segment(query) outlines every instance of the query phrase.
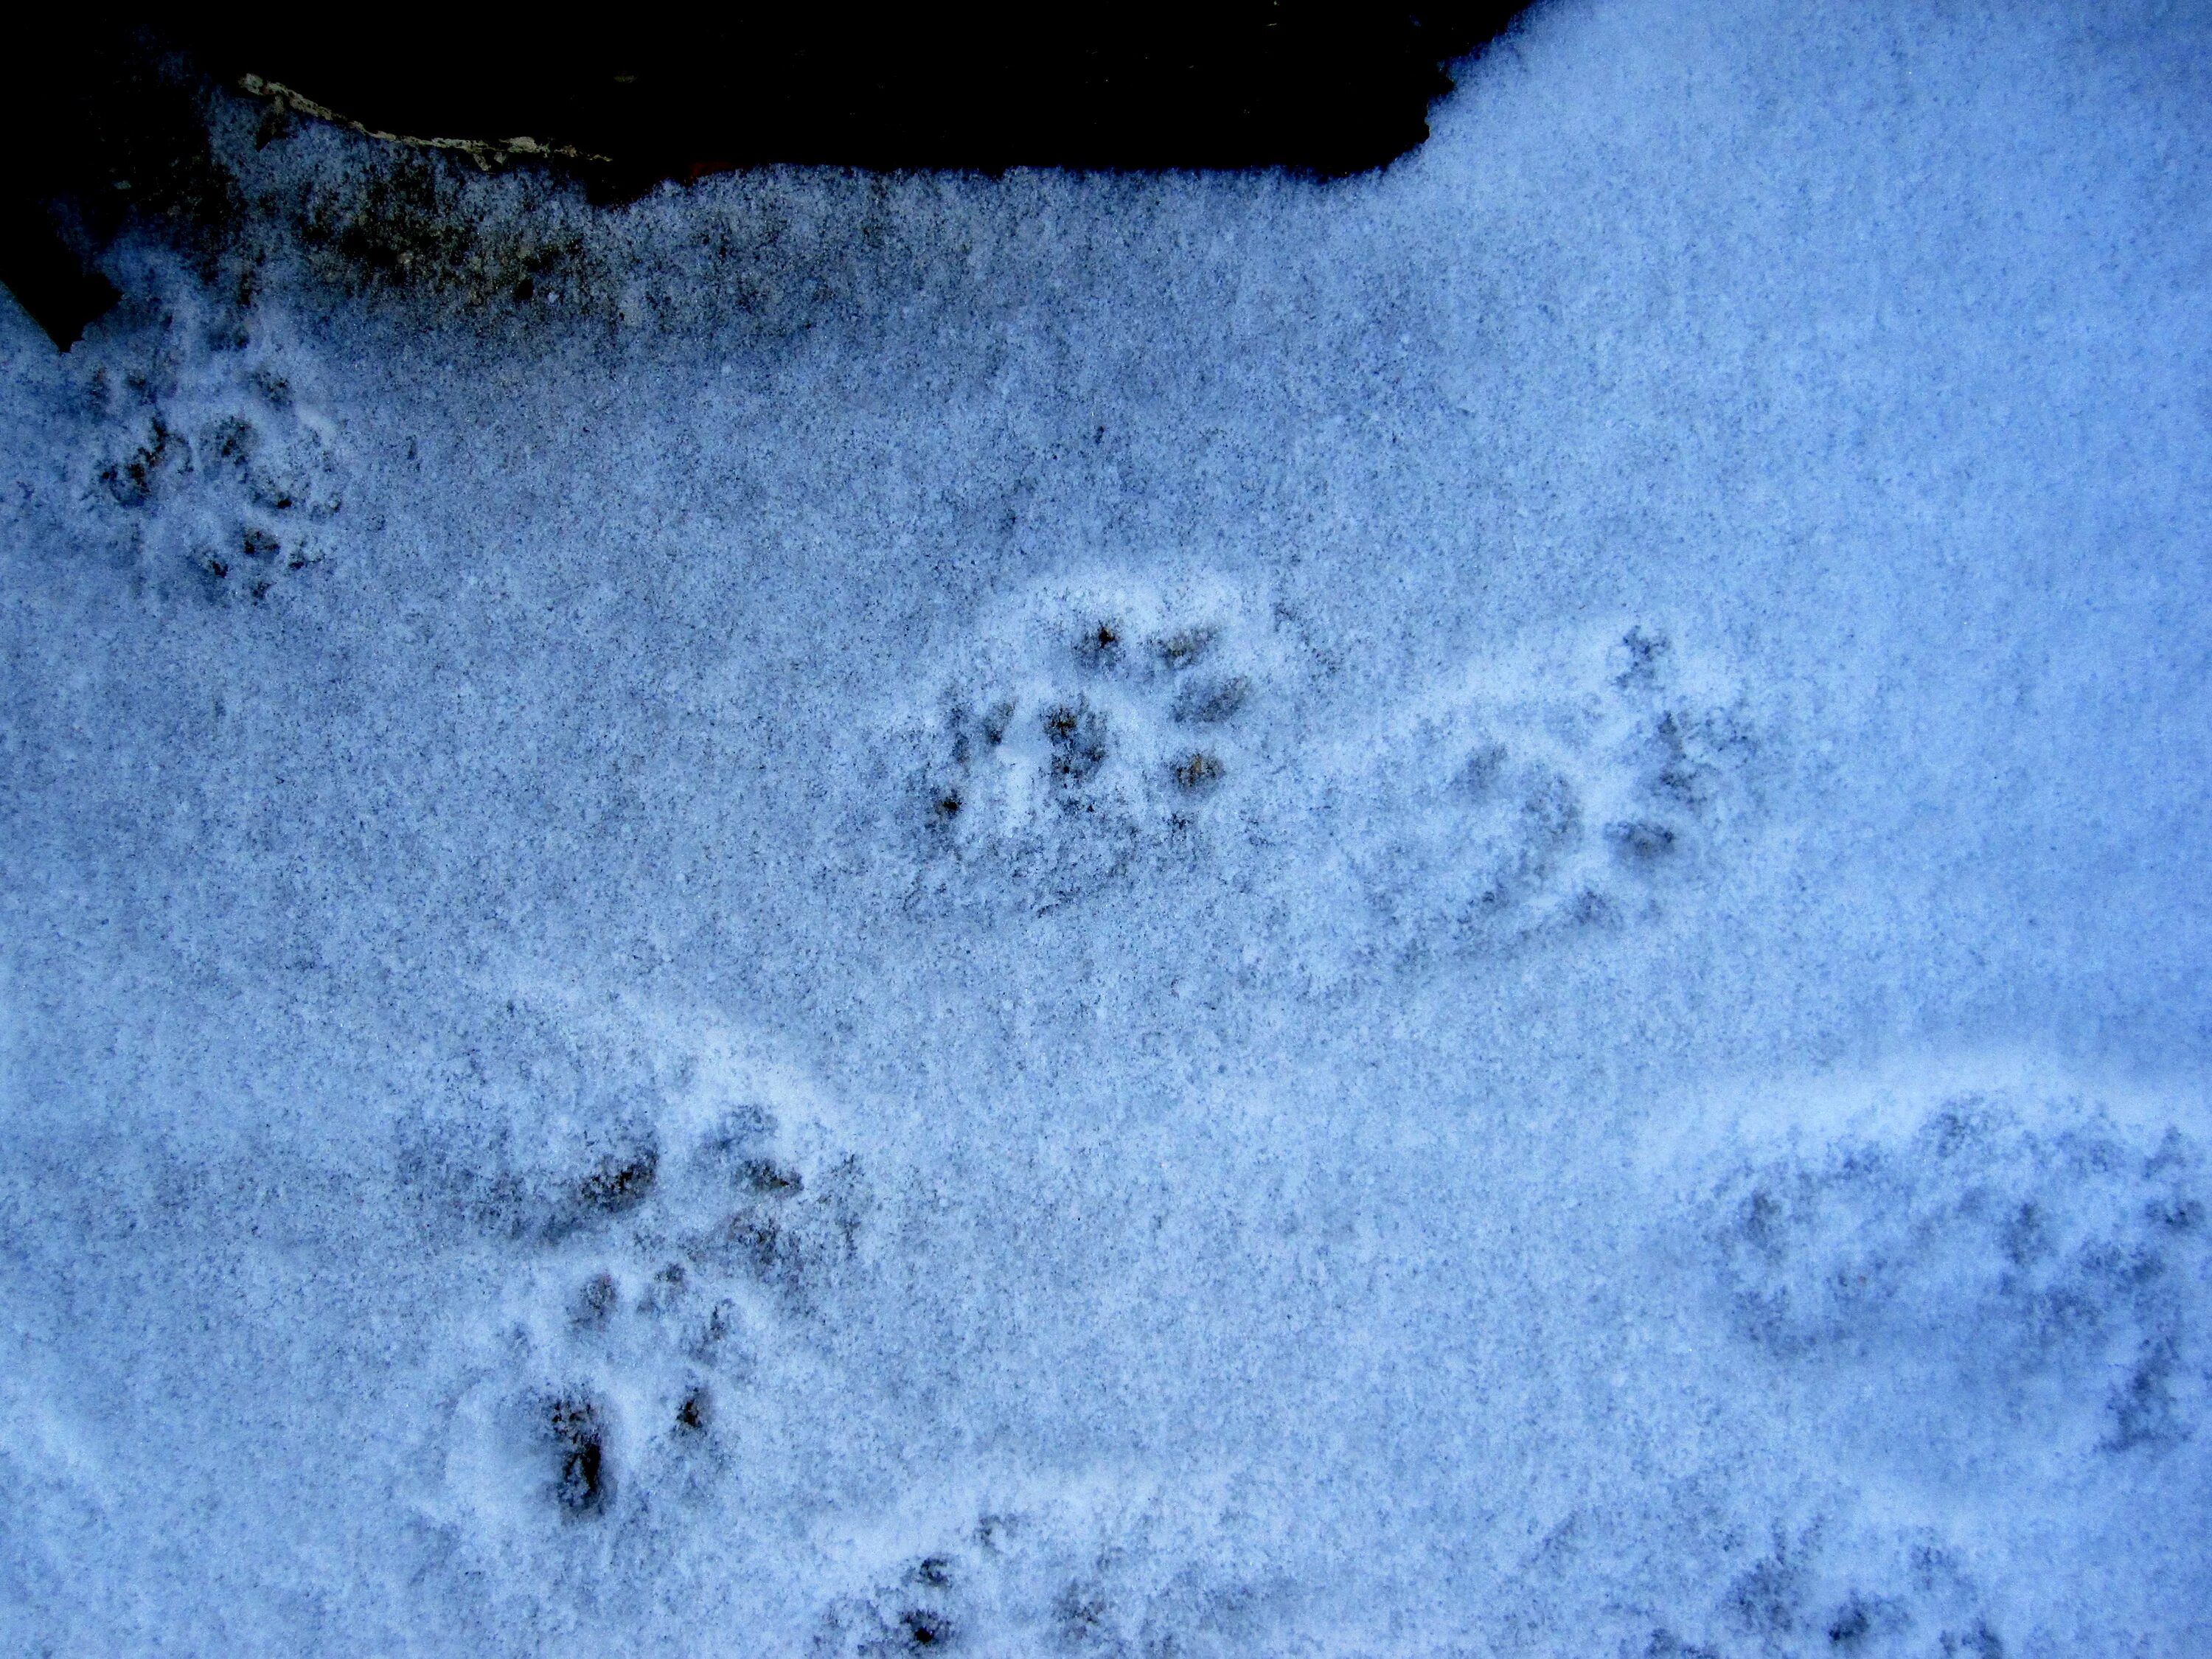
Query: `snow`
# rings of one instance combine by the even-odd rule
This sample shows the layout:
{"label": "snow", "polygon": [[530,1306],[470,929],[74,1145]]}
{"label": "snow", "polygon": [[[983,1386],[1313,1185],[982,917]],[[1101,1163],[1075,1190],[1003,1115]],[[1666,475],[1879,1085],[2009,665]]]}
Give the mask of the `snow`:
{"label": "snow", "polygon": [[1375,179],[725,176],[608,212],[543,180],[382,162],[352,137],[305,126],[258,149],[243,100],[214,121],[252,208],[234,248],[199,262],[143,240],[110,256],[126,304],[65,356],[0,314],[5,571],[1,1646],[41,1652],[2191,1655],[2212,1646],[2212,1179],[2207,1179],[2212,353],[2212,21],[2191,6],[1859,7],[1590,0],[1539,7],[1436,113],[1431,143]]}

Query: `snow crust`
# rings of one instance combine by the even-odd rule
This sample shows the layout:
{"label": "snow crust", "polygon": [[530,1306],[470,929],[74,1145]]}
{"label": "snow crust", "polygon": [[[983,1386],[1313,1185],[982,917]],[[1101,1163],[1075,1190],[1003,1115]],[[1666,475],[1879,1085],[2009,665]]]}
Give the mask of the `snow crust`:
{"label": "snow crust", "polygon": [[1564,0],[1467,70],[1426,147],[1373,179],[721,177],[609,212],[526,173],[483,178],[224,104],[210,118],[250,207],[236,249],[196,261],[144,239],[112,256],[129,301],[65,357],[0,314],[5,580],[0,1076],[0,1648],[37,1653],[2186,1656],[2212,1650],[2212,1176],[2207,1174],[2212,739],[2212,21],[2197,7]]}

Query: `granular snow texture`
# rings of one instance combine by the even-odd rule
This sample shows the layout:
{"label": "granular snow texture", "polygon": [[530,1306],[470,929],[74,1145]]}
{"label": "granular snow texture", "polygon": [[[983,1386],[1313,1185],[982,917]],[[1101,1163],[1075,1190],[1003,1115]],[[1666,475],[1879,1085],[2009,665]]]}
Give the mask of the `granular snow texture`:
{"label": "granular snow texture", "polygon": [[726,175],[611,210],[527,173],[491,176],[222,101],[210,117],[246,218],[212,256],[126,239],[106,258],[128,301],[65,356],[0,309],[5,696],[0,702],[0,1647],[11,1653],[1351,1656],[2193,1656],[2212,1651],[2212,15],[2190,3],[1559,0],[1463,73],[1426,146],[1376,177]]}

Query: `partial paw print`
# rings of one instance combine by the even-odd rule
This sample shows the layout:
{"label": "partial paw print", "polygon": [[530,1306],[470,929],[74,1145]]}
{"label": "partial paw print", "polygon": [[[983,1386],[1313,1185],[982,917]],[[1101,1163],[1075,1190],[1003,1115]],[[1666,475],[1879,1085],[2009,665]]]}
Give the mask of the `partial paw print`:
{"label": "partial paw print", "polygon": [[1368,831],[1346,837],[1347,854],[1387,939],[1413,951],[1493,945],[1527,937],[1552,927],[1628,920],[1651,909],[1662,888],[1742,810],[1741,772],[1753,744],[1741,696],[1716,665],[1680,649],[1666,631],[1638,625],[1601,641],[1487,669],[1455,694],[1431,701],[1348,769]]}
{"label": "partial paw print", "polygon": [[939,688],[929,711],[906,721],[905,741],[919,757],[909,790],[909,817],[925,836],[931,866],[941,879],[1006,878],[1048,901],[1075,896],[1112,880],[1141,857],[1200,836],[1234,800],[1259,755],[1254,715],[1266,705],[1277,666],[1271,627],[1243,596],[1222,583],[1192,582],[1168,589],[1101,580],[1035,590],[993,621]]}
{"label": "partial paw print", "polygon": [[2114,1456],[2152,1455],[2194,1434],[2212,1389],[2212,1235],[2201,1149],[2174,1130],[2125,1129],[2077,1100],[2044,1102],[1980,1091],[1942,1097],[1910,1133],[1845,1135],[1820,1148],[1745,1163],[1717,1182],[1705,1202],[1703,1226],[1731,1325],[1751,1346],[1790,1365],[1860,1367],[1917,1431],[1972,1438],[1989,1410],[2038,1414],[2045,1443]]}
{"label": "partial paw print", "polygon": [[823,1609],[809,1646],[814,1655],[876,1659],[946,1649],[1103,1656],[1203,1650],[1266,1650],[1268,1637],[1281,1634],[1264,1570],[1257,1571],[1205,1489],[1178,1496],[1117,1490],[1109,1477],[1064,1493],[1018,1491],[975,1506],[958,1522],[887,1526],[872,1534],[867,1559],[844,1563],[849,1588]]}
{"label": "partial paw print", "polygon": [[1653,1659],[1713,1659],[1737,1652],[1957,1656],[1959,1659],[1999,1659],[2005,1651],[1999,1620],[1957,1556],[1926,1529],[1891,1530],[1821,1518],[1804,1526],[1771,1525],[1764,1535],[1736,1530],[1719,1540],[1718,1579],[1672,1607],[1623,1608],[1626,1639],[1617,1650]]}
{"label": "partial paw print", "polygon": [[92,388],[102,442],[89,461],[82,490],[96,511],[113,515],[155,564],[190,571],[217,594],[262,599],[279,582],[323,557],[322,535],[342,507],[334,431],[300,394],[277,353],[244,345],[122,376],[99,370]]}
{"label": "partial paw print", "polygon": [[[823,1338],[828,1304],[854,1273],[872,1201],[860,1161],[839,1152],[801,1086],[723,1064],[630,1076],[623,1089],[563,1110],[511,1111],[486,1090],[487,1109],[467,1132],[419,1139],[408,1160],[420,1193],[495,1247],[503,1265],[484,1337],[491,1356],[460,1409],[453,1454],[455,1483],[481,1508],[583,1522],[623,1512],[629,1501],[703,1492],[721,1478],[732,1401],[790,1386]],[[529,1067],[541,1091],[564,1069],[549,1054]]]}

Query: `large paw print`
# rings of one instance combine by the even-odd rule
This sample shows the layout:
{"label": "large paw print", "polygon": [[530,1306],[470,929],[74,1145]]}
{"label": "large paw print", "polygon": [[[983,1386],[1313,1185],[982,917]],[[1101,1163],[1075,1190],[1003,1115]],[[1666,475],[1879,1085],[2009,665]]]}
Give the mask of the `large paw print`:
{"label": "large paw print", "polygon": [[[519,1514],[591,1520],[715,1478],[732,1399],[776,1383],[823,1331],[825,1305],[853,1272],[871,1198],[863,1170],[783,1086],[749,1089],[743,1067],[723,1067],[703,1081],[684,1067],[662,1078],[633,1076],[614,1096],[584,1095],[573,1112],[544,1109],[550,1057],[524,1054],[538,1109],[510,1114],[507,1131],[438,1146],[443,1172],[419,1151],[410,1159],[417,1178],[498,1252],[488,1362],[459,1413],[454,1450],[459,1484]],[[488,1041],[477,1049],[479,1069],[505,1069]],[[500,1115],[495,1087],[478,1118]]]}
{"label": "large paw print", "polygon": [[1414,951],[1524,938],[1551,925],[1616,919],[1649,908],[1662,881],[1729,820],[1740,803],[1739,773],[1751,744],[1739,697],[1710,664],[1686,659],[1664,632],[1636,626],[1610,640],[1486,670],[1463,690],[1429,702],[1375,745],[1373,757],[1352,775],[1370,832],[1347,838],[1352,863],[1387,939]]}
{"label": "large paw print", "polygon": [[2212,1375],[2204,1327],[2212,1293],[2212,1249],[2198,1150],[2177,1132],[2131,1133],[2072,1101],[2033,1113],[2000,1095],[1972,1092],[1942,1099],[1909,1138],[1869,1135],[1740,1166],[1711,1189],[1704,1224],[1731,1323],[1744,1341],[1785,1363],[1851,1363],[1919,1402],[1899,1401],[1900,1415],[1925,1426],[1944,1408],[1980,1411],[1991,1401],[2051,1415],[2051,1436],[2115,1455],[2171,1444],[2193,1433]]}
{"label": "large paw print", "polygon": [[241,348],[196,361],[187,374],[140,374],[112,385],[104,375],[95,380],[95,399],[106,405],[107,441],[90,462],[85,492],[97,508],[119,516],[130,535],[157,564],[191,572],[216,592],[263,599],[274,585],[321,558],[323,530],[342,507],[333,430],[301,398],[274,354]]}
{"label": "large paw print", "polygon": [[1035,591],[993,621],[943,686],[930,714],[908,721],[908,740],[920,757],[910,813],[929,836],[931,863],[945,878],[1001,877],[1051,896],[1068,897],[1109,880],[1147,851],[1199,832],[1236,789],[1255,751],[1249,736],[1252,711],[1264,701],[1273,661],[1267,632],[1239,595],[1222,584],[1191,583],[1173,590],[1099,580]]}

